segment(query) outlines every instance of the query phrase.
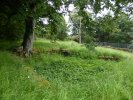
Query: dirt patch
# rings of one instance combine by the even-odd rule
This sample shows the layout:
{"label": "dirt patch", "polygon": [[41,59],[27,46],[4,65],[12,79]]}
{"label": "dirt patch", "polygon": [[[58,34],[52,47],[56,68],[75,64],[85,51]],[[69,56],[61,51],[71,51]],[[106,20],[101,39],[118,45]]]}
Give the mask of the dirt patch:
{"label": "dirt patch", "polygon": [[60,48],[52,48],[47,50],[43,49],[33,49],[33,54],[46,53],[52,54],[55,53],[60,54],[64,56],[71,56],[72,54],[73,53],[69,50]]}
{"label": "dirt patch", "polygon": [[120,57],[116,56],[109,56],[105,55],[107,56],[103,55],[105,56],[99,56],[98,59],[108,60],[113,61],[120,61],[122,59]]}

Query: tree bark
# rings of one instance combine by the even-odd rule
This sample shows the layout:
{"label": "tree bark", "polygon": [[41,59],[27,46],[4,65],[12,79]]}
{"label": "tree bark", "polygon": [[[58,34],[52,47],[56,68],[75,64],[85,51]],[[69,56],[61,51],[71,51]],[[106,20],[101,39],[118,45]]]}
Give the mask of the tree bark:
{"label": "tree bark", "polygon": [[31,55],[32,53],[33,42],[34,32],[33,34],[34,28],[34,23],[35,25],[34,18],[33,17],[27,16],[25,20],[25,33],[23,39],[22,45],[23,47],[23,51],[25,55]]}

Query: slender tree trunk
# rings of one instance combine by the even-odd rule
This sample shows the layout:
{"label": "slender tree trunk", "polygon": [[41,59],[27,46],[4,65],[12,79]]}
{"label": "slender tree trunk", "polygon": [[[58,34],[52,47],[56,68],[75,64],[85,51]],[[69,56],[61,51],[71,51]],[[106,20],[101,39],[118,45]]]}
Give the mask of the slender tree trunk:
{"label": "slender tree trunk", "polygon": [[33,41],[34,33],[33,35],[34,27],[34,23],[35,25],[34,18],[33,17],[27,16],[25,20],[25,33],[23,39],[23,44],[22,42],[23,50],[25,55],[29,55],[32,54]]}

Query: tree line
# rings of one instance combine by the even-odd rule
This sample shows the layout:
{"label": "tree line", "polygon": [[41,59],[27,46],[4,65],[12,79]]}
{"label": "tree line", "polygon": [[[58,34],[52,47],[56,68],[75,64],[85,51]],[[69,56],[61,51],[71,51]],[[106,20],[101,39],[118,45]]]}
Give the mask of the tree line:
{"label": "tree line", "polygon": [[[41,33],[45,34],[44,36],[48,37],[54,40],[55,39],[57,38],[62,39],[62,38],[67,36],[66,32],[68,28],[62,15],[69,14],[71,17],[73,25],[73,32],[74,34],[77,29],[76,25],[78,25],[78,17],[82,17],[81,24],[82,22],[82,29],[81,27],[83,41],[84,39],[88,40],[92,38],[89,37],[93,37],[98,41],[114,40],[114,41],[119,39],[119,41],[124,40],[124,42],[128,42],[130,37],[132,24],[132,20],[128,19],[128,14],[127,15],[122,13],[122,12],[125,7],[129,14],[130,13],[132,13],[132,6],[128,5],[132,3],[132,0],[79,0],[1,0],[0,3],[0,38],[3,39],[3,38],[8,39],[23,39],[22,45],[24,54],[31,54],[32,52],[34,33],[38,33],[38,35],[42,35]],[[96,14],[105,8],[110,9],[115,13],[115,17],[108,16],[108,15],[102,18],[97,18],[93,19],[90,14],[85,10],[90,8],[88,7],[92,7],[91,8],[95,14]],[[69,11],[69,4],[73,4],[77,10],[77,14],[73,14],[73,16],[71,11]],[[43,24],[43,21],[39,20],[42,18],[47,18],[48,24],[46,25]]]}

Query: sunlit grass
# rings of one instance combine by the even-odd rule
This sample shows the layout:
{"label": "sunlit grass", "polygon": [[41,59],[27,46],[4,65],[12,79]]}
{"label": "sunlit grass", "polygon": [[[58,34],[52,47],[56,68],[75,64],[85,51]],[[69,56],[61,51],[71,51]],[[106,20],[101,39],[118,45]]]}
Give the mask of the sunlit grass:
{"label": "sunlit grass", "polygon": [[[51,42],[50,40],[44,39],[40,39],[35,42],[35,46],[42,48],[44,48],[45,45],[45,48],[61,48],[73,50],[85,50],[86,49],[84,45],[76,43],[77,42],[71,41],[59,41]],[[38,46],[38,44],[39,44],[39,45]]]}
{"label": "sunlit grass", "polygon": [[96,50],[98,50],[98,52],[102,53],[106,53],[110,54],[108,53],[113,54],[120,55],[124,57],[133,57],[133,54],[129,52],[126,52],[119,50],[109,48],[101,47],[96,47]]}
{"label": "sunlit grass", "polygon": [[[110,48],[96,47],[96,50],[89,50],[84,46],[72,41],[57,41],[56,43],[52,43],[48,40],[40,39],[34,42],[34,48],[41,51],[46,50],[53,48],[60,48],[68,50],[74,53],[70,56],[64,56],[60,54],[56,53],[40,52],[40,54],[36,54],[31,57],[25,58],[19,57],[12,53],[7,51],[0,50],[0,100],[132,100],[133,96],[133,58],[132,53],[111,49]],[[115,61],[98,59],[98,57],[103,55],[110,55],[108,56],[115,55],[123,58],[119,61]],[[4,42],[0,48],[9,48],[9,43]],[[5,45],[6,47],[1,47]]]}

